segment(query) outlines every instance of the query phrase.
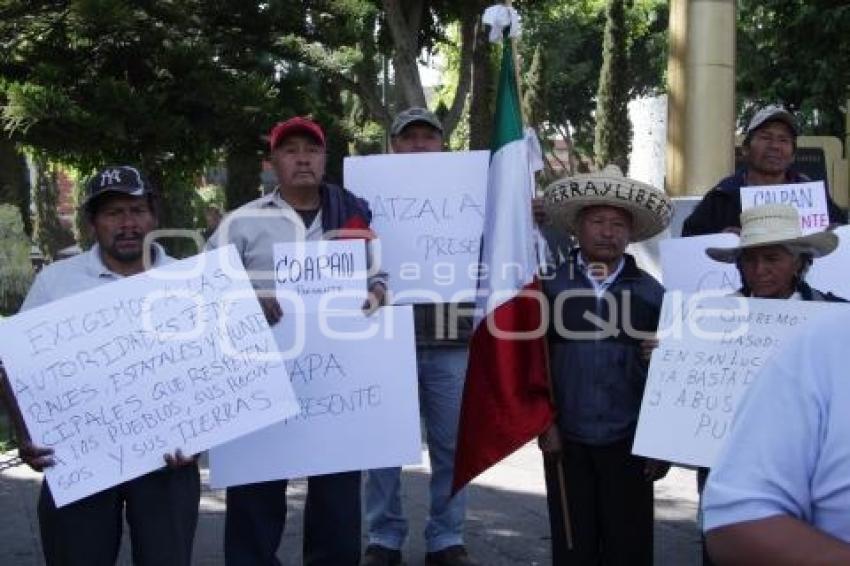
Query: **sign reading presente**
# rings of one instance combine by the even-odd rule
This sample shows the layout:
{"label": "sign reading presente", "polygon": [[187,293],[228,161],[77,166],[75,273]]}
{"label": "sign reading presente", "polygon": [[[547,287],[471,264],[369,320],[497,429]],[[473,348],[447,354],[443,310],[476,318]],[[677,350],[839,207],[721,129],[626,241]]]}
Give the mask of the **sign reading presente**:
{"label": "sign reading presente", "polygon": [[281,351],[294,352],[285,362],[285,374],[297,393],[300,412],[279,423],[210,450],[211,484],[217,488],[256,482],[417,463],[421,460],[421,443],[412,306],[381,307],[368,318],[359,312],[338,312],[326,318],[323,313],[286,315],[274,328]]}
{"label": "sign reading presente", "polygon": [[54,449],[56,464],[44,472],[55,502],[59,507],[164,466],[163,455],[178,449],[189,456],[281,420],[299,411],[290,381],[281,378],[285,368],[276,353],[276,344],[233,245],[108,284],[22,313],[0,323],[0,352],[12,389],[34,444]]}
{"label": "sign reading presente", "polygon": [[489,159],[489,151],[397,154],[345,158],[344,175],[346,187],[368,200],[373,216],[371,226],[380,237],[380,253],[375,255],[382,269],[389,273],[394,302],[398,304],[453,302],[473,299],[477,281],[480,244],[482,234]]}
{"label": "sign reading presente", "polygon": [[822,180],[813,182],[779,185],[751,186],[741,188],[741,196],[742,210],[766,204],[786,204],[796,207],[800,215],[801,225],[803,235],[825,230],[830,224],[828,212],[825,186]]}

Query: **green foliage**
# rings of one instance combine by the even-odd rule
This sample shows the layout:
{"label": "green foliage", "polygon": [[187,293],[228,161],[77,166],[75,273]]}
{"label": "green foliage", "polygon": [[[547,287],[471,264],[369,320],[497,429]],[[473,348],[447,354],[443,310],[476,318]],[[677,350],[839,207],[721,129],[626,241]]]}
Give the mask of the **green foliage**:
{"label": "green foliage", "polygon": [[15,206],[7,204],[0,204],[0,317],[17,312],[28,290],[33,277],[33,272],[30,260],[30,241],[24,231],[24,226],[18,210]]}
{"label": "green foliage", "polygon": [[844,136],[847,99],[850,95],[850,41],[850,7],[847,3],[824,0],[739,0],[737,17],[737,53],[736,86],[742,124],[746,123],[757,107],[767,103],[782,103],[800,115],[803,130],[808,134]]}
{"label": "green foliage", "polygon": [[25,233],[32,234],[32,221],[30,213],[30,195],[31,189],[29,175],[29,171],[25,157],[15,146],[11,141],[0,135],[0,203],[13,204],[18,207],[23,222]]}
{"label": "green foliage", "polygon": [[629,76],[625,0],[609,0],[606,10],[606,22],[603,47],[603,62],[598,84],[594,151],[596,165],[601,168],[610,163],[618,165],[623,172],[628,171],[628,158],[631,146],[632,129],[628,113],[629,89],[628,80]]}
{"label": "green foliage", "polygon": [[[526,70],[534,59],[534,51],[540,48],[542,65],[545,71],[540,89],[545,120],[540,126],[544,137],[555,135],[572,138],[581,153],[588,155],[593,153],[594,133],[594,117],[599,71],[602,66],[603,43],[606,0],[534,0],[515,3],[524,19],[525,33],[520,44]],[[633,0],[626,14],[626,19],[629,74],[626,78],[630,98],[663,92],[665,86],[668,4],[665,0]]]}

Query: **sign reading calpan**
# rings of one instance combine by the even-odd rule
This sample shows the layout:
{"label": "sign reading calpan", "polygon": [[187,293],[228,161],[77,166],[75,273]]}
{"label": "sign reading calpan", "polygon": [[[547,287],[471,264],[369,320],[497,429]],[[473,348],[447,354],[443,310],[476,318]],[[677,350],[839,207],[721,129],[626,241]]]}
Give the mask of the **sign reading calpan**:
{"label": "sign reading calpan", "polygon": [[741,188],[741,195],[742,211],[753,207],[768,204],[787,204],[795,207],[800,215],[801,228],[804,235],[825,230],[829,225],[829,219],[825,186],[822,180],[811,182],[780,185],[746,186]]}
{"label": "sign reading calpan", "polygon": [[395,304],[460,302],[473,300],[477,282],[480,244],[483,227],[489,156],[489,151],[396,154],[345,158],[344,175],[346,187],[368,200],[373,216],[371,225],[380,238],[379,266],[389,274]]}
{"label": "sign reading calpan", "polygon": [[[818,317],[833,309],[847,309],[847,304],[763,299],[746,299],[741,297],[667,292],[665,296],[661,314],[659,346],[653,351],[633,449],[635,454],[687,465],[711,467],[731,427],[738,407],[750,385],[757,379],[762,366],[776,350],[792,339],[795,332],[804,332],[806,327],[816,323]],[[776,418],[790,418],[787,414]]]}
{"label": "sign reading calpan", "polygon": [[257,482],[418,463],[421,458],[421,443],[412,306],[382,307],[368,317],[359,312],[313,313],[287,313],[274,328],[282,352],[287,352],[285,369],[300,402],[300,413],[279,423],[210,450],[210,482],[216,488]]}
{"label": "sign reading calpan", "polygon": [[0,356],[33,443],[54,449],[56,465],[45,470],[46,478],[57,506],[62,506],[164,466],[163,455],[179,449],[188,456],[297,414],[298,404],[277,352],[276,343],[233,245],[111,283],[19,314],[0,323]]}

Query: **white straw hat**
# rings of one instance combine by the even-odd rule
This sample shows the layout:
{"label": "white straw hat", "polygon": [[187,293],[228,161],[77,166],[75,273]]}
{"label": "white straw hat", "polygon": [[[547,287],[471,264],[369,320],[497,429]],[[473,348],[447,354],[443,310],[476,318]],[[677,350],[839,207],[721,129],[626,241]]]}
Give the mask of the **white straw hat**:
{"label": "white straw hat", "polygon": [[740,218],[742,224],[739,246],[730,248],[708,248],[705,253],[717,261],[728,263],[735,263],[742,250],[752,248],[775,245],[782,245],[805,251],[815,257],[821,257],[832,252],[838,246],[838,237],[832,232],[818,232],[803,237],[799,213],[795,207],[785,204],[768,204],[747,209],[741,213]]}
{"label": "white straw hat", "polygon": [[610,206],[624,209],[629,212],[633,220],[631,242],[637,242],[647,239],[661,232],[669,225],[672,214],[672,204],[670,198],[662,191],[650,185],[624,177],[617,165],[610,165],[600,172],[563,178],[551,184],[545,189],[544,204],[547,214],[557,226],[572,234],[576,233],[578,216],[582,209],[592,206]]}

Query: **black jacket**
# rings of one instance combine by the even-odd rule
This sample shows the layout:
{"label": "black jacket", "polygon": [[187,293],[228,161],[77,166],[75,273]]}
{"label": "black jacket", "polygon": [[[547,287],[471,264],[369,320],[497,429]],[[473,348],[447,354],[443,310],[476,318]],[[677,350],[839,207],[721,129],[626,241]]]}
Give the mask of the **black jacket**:
{"label": "black jacket", "polygon": [[[681,236],[693,236],[718,233],[729,227],[740,227],[741,200],[740,191],[741,187],[746,185],[746,167],[732,175],[723,179],[706,194],[683,224]],[[832,199],[827,189],[827,204],[830,223],[847,224],[847,216]],[[789,171],[787,175],[787,183],[793,183],[806,182],[810,180],[794,171]]]}

